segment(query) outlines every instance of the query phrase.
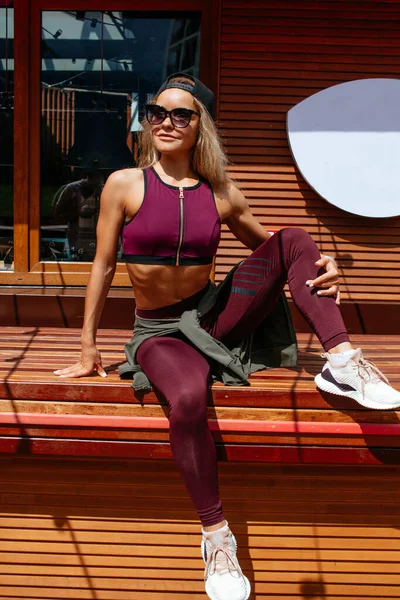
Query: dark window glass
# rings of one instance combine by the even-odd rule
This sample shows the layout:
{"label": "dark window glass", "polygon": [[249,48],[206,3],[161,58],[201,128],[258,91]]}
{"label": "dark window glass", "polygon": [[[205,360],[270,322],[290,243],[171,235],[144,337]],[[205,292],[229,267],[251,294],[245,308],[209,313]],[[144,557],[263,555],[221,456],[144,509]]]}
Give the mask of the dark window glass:
{"label": "dark window glass", "polygon": [[197,15],[192,18],[186,20],[186,30],[185,35],[188,36],[193,35],[197,37],[198,37],[199,32],[200,28],[200,19]]}
{"label": "dark window glass", "polygon": [[10,3],[0,2],[0,270],[10,270],[13,266],[13,150],[13,128],[14,118],[13,85],[14,63],[13,44],[14,32],[13,9]]}
{"label": "dark window glass", "polygon": [[182,62],[182,68],[184,71],[191,70],[192,66],[196,64],[197,54],[197,39],[193,36],[186,40],[184,47],[184,50]]}
{"label": "dark window glass", "polygon": [[[99,200],[102,188],[109,174],[121,168],[134,166],[137,155],[137,133],[139,129],[139,111],[169,73],[182,69],[198,77],[199,70],[200,16],[196,14],[163,15],[115,11],[43,11],[42,16],[42,64],[41,73],[42,93],[41,118],[41,259],[48,261],[92,261],[96,246],[95,231],[99,210]],[[190,41],[190,52],[185,58],[185,68],[182,63],[185,44]]]}
{"label": "dark window glass", "polygon": [[172,28],[171,43],[174,43],[179,41],[183,38],[185,29],[185,21],[180,19],[178,19],[174,21]]}
{"label": "dark window glass", "polygon": [[166,74],[172,74],[181,70],[181,62],[182,44],[178,45],[172,50],[171,51],[169,55],[168,68],[168,73]]}

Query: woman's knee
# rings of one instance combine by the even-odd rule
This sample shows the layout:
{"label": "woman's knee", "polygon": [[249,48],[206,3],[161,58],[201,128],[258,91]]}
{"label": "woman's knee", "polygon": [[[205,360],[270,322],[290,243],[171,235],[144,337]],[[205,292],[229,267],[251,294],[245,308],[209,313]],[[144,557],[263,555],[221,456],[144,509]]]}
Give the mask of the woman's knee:
{"label": "woman's knee", "polygon": [[153,385],[165,398],[169,406],[169,419],[171,424],[182,425],[193,423],[198,423],[207,418],[207,409],[208,387],[210,372],[210,367],[205,358],[190,346],[175,338],[161,337],[147,339],[140,347],[137,354],[137,359]]}
{"label": "woman's knee", "polygon": [[309,233],[305,229],[294,227],[292,228],[283,228],[279,233],[281,237],[282,245],[286,256],[293,260],[301,256],[306,256],[314,261],[320,257],[320,253],[316,244]]}
{"label": "woman's knee", "polygon": [[313,240],[309,233],[305,230],[301,228],[297,227],[287,227],[289,228],[284,228],[279,231],[276,235],[280,235],[282,239],[286,242],[298,244],[312,243],[314,244]]}
{"label": "woman's knee", "polygon": [[315,242],[307,231],[298,227],[286,227],[288,228],[283,228],[276,232],[273,237],[268,239],[258,248],[256,252],[262,255],[278,254],[276,255],[286,254],[288,250],[309,248],[314,250],[316,246]]}
{"label": "woman's knee", "polygon": [[188,383],[180,386],[169,400],[170,407],[169,418],[171,424],[187,426],[192,425],[198,425],[202,422],[207,422],[207,409],[208,387],[206,382],[195,382],[195,386],[190,380],[190,374],[188,374]]}

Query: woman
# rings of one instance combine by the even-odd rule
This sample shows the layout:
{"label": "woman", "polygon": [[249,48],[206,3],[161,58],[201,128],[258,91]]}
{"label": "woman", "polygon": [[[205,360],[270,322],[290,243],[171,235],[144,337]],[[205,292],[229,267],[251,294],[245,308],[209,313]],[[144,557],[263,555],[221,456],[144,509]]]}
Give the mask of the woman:
{"label": "woman", "polygon": [[[61,377],[88,376],[94,369],[102,376],[106,376],[95,341],[100,314],[115,271],[118,238],[122,226],[123,249],[137,305],[134,337],[126,349],[129,367],[137,373],[140,388],[141,369],[169,404],[170,439],[173,455],[202,522],[201,549],[205,564],[206,593],[213,600],[247,600],[250,594],[250,583],[242,573],[236,557],[236,541],[224,517],[219,496],[215,446],[207,422],[207,391],[210,379],[210,363],[214,371],[244,383],[248,373],[269,361],[253,364],[234,352],[234,347],[249,336],[279,304],[284,284],[288,281],[294,302],[306,317],[321,341],[327,361],[316,381],[321,390],[348,396],[371,408],[392,408],[400,406],[400,393],[393,390],[375,367],[363,359],[361,350],[352,348],[339,309],[338,275],[333,259],[321,256],[315,244],[305,231],[295,228],[283,229],[271,237],[252,215],[243,194],[225,174],[226,161],[212,117],[213,93],[195,78],[177,74],[169,78],[160,89],[151,105],[147,105],[142,137],[141,168],[118,171],[109,177],[102,193],[97,232],[97,251],[87,289],[81,359],[76,365],[54,372]],[[208,283],[213,259],[218,246],[221,223],[225,223],[239,240],[253,251],[216,290]],[[280,363],[292,338],[286,334],[285,340],[277,344]]]}

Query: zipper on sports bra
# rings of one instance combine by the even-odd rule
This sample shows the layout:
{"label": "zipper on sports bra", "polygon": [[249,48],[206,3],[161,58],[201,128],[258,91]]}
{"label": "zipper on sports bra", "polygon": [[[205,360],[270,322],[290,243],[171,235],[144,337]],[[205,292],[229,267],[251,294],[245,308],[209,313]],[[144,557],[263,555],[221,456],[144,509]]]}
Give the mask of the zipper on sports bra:
{"label": "zipper on sports bra", "polygon": [[175,266],[179,266],[180,262],[180,252],[183,240],[183,231],[184,217],[183,213],[184,205],[183,207],[184,197],[183,189],[181,186],[179,189],[179,201],[180,207],[179,205],[180,215],[180,224],[179,239],[176,256]]}

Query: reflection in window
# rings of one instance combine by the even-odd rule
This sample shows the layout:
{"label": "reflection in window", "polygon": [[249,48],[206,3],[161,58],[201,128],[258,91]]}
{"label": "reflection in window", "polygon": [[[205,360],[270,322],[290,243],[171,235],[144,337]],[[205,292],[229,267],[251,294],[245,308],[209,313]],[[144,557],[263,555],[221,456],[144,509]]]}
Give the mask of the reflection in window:
{"label": "reflection in window", "polygon": [[140,110],[150,96],[155,93],[166,76],[177,71],[183,71],[199,77],[200,35],[200,15],[196,13],[148,17],[132,11],[44,11],[42,15],[41,128],[41,261],[91,261],[95,253],[95,231],[99,210],[99,201],[102,188],[109,174],[118,169],[135,166],[137,159],[137,133],[140,127]]}
{"label": "reflection in window", "polygon": [[0,2],[0,270],[10,270],[13,266],[13,145],[13,124],[14,104],[13,100],[14,80],[14,68],[13,49],[14,27],[12,2]]}

